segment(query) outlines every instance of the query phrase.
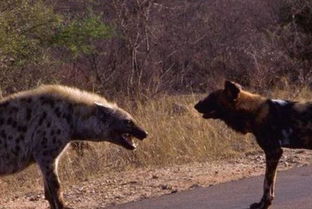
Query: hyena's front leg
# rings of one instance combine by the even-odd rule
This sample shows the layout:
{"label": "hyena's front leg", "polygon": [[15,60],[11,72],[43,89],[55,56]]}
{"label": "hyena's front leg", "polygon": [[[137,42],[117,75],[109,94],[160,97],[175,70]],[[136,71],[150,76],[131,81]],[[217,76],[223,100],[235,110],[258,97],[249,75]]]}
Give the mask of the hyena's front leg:
{"label": "hyena's front leg", "polygon": [[281,148],[277,148],[279,149],[269,151],[265,153],[266,159],[266,169],[264,183],[264,191],[263,196],[260,202],[259,203],[255,203],[250,206],[250,209],[268,209],[270,206],[274,197],[274,192],[276,175],[276,171],[279,160],[281,158],[282,154],[283,153]]}
{"label": "hyena's front leg", "polygon": [[55,160],[47,160],[46,158],[43,160],[38,160],[37,163],[38,163],[42,173],[44,182],[44,189],[45,197],[48,201],[51,209],[65,209],[63,198],[61,190],[60,182],[58,178]]}

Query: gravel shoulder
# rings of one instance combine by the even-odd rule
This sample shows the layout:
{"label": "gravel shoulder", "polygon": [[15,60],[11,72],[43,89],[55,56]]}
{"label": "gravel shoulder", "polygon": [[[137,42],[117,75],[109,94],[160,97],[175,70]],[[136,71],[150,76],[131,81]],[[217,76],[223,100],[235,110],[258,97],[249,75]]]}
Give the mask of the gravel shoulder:
{"label": "gravel shoulder", "polygon": [[[263,152],[248,153],[243,157],[234,159],[201,163],[193,163],[180,165],[176,165],[164,168],[142,168],[116,172],[111,172],[96,178],[86,179],[74,185],[65,185],[64,190],[64,195],[66,203],[71,207],[77,209],[97,209],[104,208],[110,205],[114,205],[167,194],[174,193],[199,187],[207,187],[217,184],[263,174],[265,166]],[[44,200],[42,186],[36,188],[27,189],[23,188],[23,193],[9,194],[5,197],[0,197],[0,209],[43,209],[48,208],[48,203]],[[279,170],[284,170],[295,167],[305,166],[311,163],[312,157],[312,151],[308,150],[290,150],[286,149],[279,165]],[[1,178],[0,180],[0,189],[1,187]]]}

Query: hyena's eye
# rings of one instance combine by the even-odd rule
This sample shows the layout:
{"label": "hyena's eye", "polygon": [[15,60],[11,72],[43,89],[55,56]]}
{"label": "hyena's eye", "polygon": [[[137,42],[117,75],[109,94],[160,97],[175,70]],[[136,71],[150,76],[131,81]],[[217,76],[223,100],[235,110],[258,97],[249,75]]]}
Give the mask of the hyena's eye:
{"label": "hyena's eye", "polygon": [[134,124],[132,120],[125,120],[124,123],[129,127],[135,126],[134,125]]}

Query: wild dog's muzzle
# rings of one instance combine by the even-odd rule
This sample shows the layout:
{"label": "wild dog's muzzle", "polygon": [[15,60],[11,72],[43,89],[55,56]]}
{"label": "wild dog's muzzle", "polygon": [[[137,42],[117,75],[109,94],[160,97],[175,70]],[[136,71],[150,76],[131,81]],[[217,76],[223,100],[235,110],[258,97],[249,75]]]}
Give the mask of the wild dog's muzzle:
{"label": "wild dog's muzzle", "polygon": [[209,105],[205,104],[203,101],[199,101],[194,107],[198,112],[203,114],[202,118],[208,119],[212,118],[213,119],[218,118],[218,114],[219,115],[217,111],[212,108],[209,108]]}
{"label": "wild dog's muzzle", "polygon": [[200,101],[193,107],[200,113],[204,113],[202,101]]}

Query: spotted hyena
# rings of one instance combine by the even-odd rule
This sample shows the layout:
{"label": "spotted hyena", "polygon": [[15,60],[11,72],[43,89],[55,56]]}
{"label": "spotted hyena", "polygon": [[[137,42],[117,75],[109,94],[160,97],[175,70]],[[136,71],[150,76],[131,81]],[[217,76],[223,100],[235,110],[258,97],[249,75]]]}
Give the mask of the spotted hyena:
{"label": "spotted hyena", "polygon": [[267,209],[271,204],[274,197],[274,187],[278,162],[282,155],[282,147],[293,148],[297,148],[312,149],[312,103],[305,103],[283,100],[266,98],[243,90],[239,84],[226,80],[224,89],[217,90],[208,95],[206,98],[200,101],[195,105],[195,109],[199,112],[203,114],[203,118],[208,119],[219,119],[225,122],[228,126],[241,133],[254,133],[257,142],[264,151],[266,159],[266,169],[264,183],[264,191],[262,199],[259,203],[255,203],[250,206],[251,209]]}
{"label": "spotted hyena", "polygon": [[0,175],[6,175],[15,173],[24,169],[33,163],[37,163],[43,175],[45,196],[48,201],[52,209],[61,209],[65,208],[62,197],[57,171],[58,158],[72,140],[108,141],[131,150],[135,149],[135,145],[132,140],[132,137],[143,139],[147,137],[147,133],[137,125],[131,115],[114,104],[107,102],[103,97],[73,88],[57,85],[46,85],[33,90],[18,93],[5,98],[0,101]]}

